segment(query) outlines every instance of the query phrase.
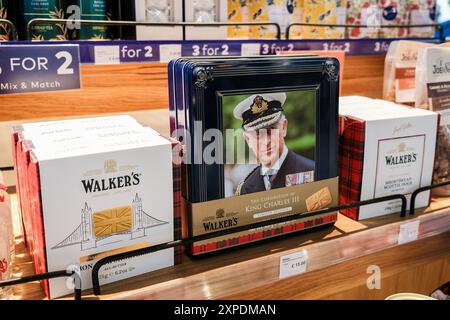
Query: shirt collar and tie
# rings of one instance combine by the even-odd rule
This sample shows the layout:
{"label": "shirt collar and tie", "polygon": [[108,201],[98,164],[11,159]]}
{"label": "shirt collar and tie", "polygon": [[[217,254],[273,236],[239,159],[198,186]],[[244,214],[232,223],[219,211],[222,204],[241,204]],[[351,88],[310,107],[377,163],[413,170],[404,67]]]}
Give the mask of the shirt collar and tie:
{"label": "shirt collar and tie", "polygon": [[283,151],[280,157],[279,158],[271,168],[269,168],[263,165],[261,167],[260,173],[263,178],[264,183],[265,187],[266,190],[270,190],[272,186],[273,181],[275,180],[276,176],[282,165],[288,153],[288,149],[285,144]]}

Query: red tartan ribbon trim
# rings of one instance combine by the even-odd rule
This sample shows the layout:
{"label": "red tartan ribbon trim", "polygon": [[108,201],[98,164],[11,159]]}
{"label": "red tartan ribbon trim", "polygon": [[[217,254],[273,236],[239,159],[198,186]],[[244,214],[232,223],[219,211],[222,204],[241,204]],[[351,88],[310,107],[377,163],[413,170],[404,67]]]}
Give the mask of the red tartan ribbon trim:
{"label": "red tartan ribbon trim", "polygon": [[[6,186],[2,184],[0,184],[0,190],[2,190],[6,192],[7,190],[7,186]],[[0,202],[4,202],[5,200],[5,196],[0,195]]]}
{"label": "red tartan ribbon trim", "polygon": [[195,243],[190,249],[191,253],[194,255],[231,247],[246,243],[257,241],[266,238],[271,237],[311,228],[311,227],[323,225],[331,223],[337,221],[337,213],[332,213],[330,215],[318,218],[314,218],[306,221],[262,231],[242,236],[196,246]]}

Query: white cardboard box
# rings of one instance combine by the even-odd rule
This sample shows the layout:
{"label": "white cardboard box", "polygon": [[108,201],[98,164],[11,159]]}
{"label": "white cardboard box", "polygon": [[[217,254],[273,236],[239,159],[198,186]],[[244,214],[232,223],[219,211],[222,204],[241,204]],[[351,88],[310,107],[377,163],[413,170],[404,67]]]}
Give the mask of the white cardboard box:
{"label": "white cardboard box", "polygon": [[[343,146],[353,145],[354,151],[358,150],[363,156],[362,167],[357,168],[356,162],[340,163],[343,167],[350,166],[350,169],[344,171],[356,176],[360,175],[358,179],[341,176],[341,182],[350,181],[356,185],[360,184],[359,197],[348,200],[344,202],[362,201],[394,194],[402,194],[406,196],[409,204],[411,193],[418,188],[431,184],[435,152],[438,117],[436,113],[426,110],[412,108],[381,100],[374,100],[361,104],[356,103],[340,106],[344,111],[340,113],[343,130],[354,130],[351,126],[358,122],[364,131],[364,142],[347,141],[345,136],[341,137]],[[393,213],[400,211],[400,201],[395,200],[360,207],[358,216],[351,216],[360,220]],[[416,198],[416,207],[426,207],[429,203],[430,192],[423,192]],[[345,153],[345,149],[341,146],[341,152]],[[340,160],[344,162],[352,156]],[[341,200],[344,194],[341,188]]]}
{"label": "white cardboard box", "polygon": [[[121,129],[114,128],[117,119],[102,121],[97,122],[88,120],[70,120],[74,122],[29,124],[23,128],[28,131],[28,138],[37,143],[32,151],[33,164],[38,166],[38,187],[42,210],[41,221],[43,225],[44,243],[39,239],[33,240],[35,249],[44,244],[45,259],[34,260],[45,264],[48,272],[73,268],[80,270],[82,290],[92,288],[91,271],[96,261],[108,255],[167,242],[174,240],[174,219],[172,149],[172,143],[148,128],[141,127],[132,120]],[[100,270],[100,283],[104,284],[174,265],[174,248],[109,264]],[[67,278],[49,279],[50,298],[54,298],[72,293],[73,289],[67,285]],[[89,137],[79,137],[79,133],[85,132],[86,127],[90,127]],[[29,182],[28,191],[33,199],[33,182]],[[35,234],[36,221],[39,217],[31,218]],[[77,139],[74,149],[70,147],[73,137]],[[32,206],[39,203],[34,199],[29,202]],[[44,131],[46,138],[41,137]],[[56,141],[58,135],[61,139]]]}

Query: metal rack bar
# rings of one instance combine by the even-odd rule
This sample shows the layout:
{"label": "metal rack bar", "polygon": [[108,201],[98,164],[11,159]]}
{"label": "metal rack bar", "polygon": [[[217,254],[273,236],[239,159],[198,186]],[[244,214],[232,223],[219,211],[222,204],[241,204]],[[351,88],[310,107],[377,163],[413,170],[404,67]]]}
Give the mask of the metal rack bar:
{"label": "metal rack bar", "polygon": [[410,209],[410,215],[414,215],[415,213],[415,205],[416,199],[418,195],[419,194],[425,191],[440,187],[448,185],[450,185],[450,179],[449,181],[445,181],[440,183],[429,185],[431,186],[425,186],[418,189],[413,192],[411,196]]}
{"label": "metal rack bar", "polygon": [[15,25],[9,20],[5,19],[0,19],[0,24],[6,24],[10,26],[11,30],[10,32],[12,40],[15,41],[17,41],[18,40],[17,29]]}
{"label": "metal rack bar", "polygon": [[135,257],[179,246],[191,244],[195,242],[201,241],[238,232],[245,231],[270,225],[279,223],[292,221],[297,219],[310,217],[321,214],[328,213],[340,210],[398,199],[402,201],[401,213],[401,217],[405,217],[406,214],[407,200],[404,195],[397,194],[378,198],[323,209],[307,213],[301,213],[251,224],[214,232],[202,235],[196,236],[181,240],[177,240],[145,248],[135,250],[106,257],[97,261],[92,270],[92,279],[94,294],[100,295],[101,291],[99,281],[99,271],[102,266],[116,261]]}
{"label": "metal rack bar", "polygon": [[[373,28],[376,26],[367,25],[340,24],[323,24],[301,23],[292,23],[287,27],[286,32],[286,39],[289,40],[291,28],[296,26],[319,27],[325,27],[332,28],[330,27],[341,28],[356,28],[354,27],[363,28]],[[375,27],[380,29],[385,28],[413,28],[430,27],[434,27],[438,30],[439,34],[439,38],[441,42],[445,42],[444,31],[444,27],[440,24],[416,24],[412,25],[381,25]]]}
{"label": "metal rack bar", "polygon": [[[101,295],[101,288],[98,275],[101,267],[112,262],[155,252],[179,246],[188,245],[192,243],[247,230],[258,228],[274,224],[282,223],[326,213],[377,203],[394,200],[402,200],[401,212],[400,216],[405,218],[406,214],[407,200],[404,195],[396,194],[388,196],[327,208],[303,214],[297,214],[247,225],[214,232],[181,240],[177,240],[145,248],[118,254],[101,259],[94,265],[92,272],[93,291],[95,295]],[[5,286],[10,286],[47,279],[72,276],[75,272],[63,270],[4,281],[0,281],[0,287]],[[450,181],[446,181],[440,183],[419,188],[413,192],[411,197],[410,214],[413,215],[415,211],[415,201],[418,194],[431,189],[441,187],[446,185],[450,185]],[[81,287],[74,289],[75,300],[81,300]]]}
{"label": "metal rack bar", "polygon": [[[54,24],[71,22],[69,23],[78,23],[86,25],[109,26],[154,26],[177,27],[183,27],[183,31],[187,27],[212,27],[235,26],[274,26],[277,30],[276,39],[281,39],[281,28],[279,24],[274,22],[222,22],[206,23],[184,22],[159,23],[147,22],[125,21],[115,21],[93,20],[83,20],[61,19],[37,18],[30,20],[27,26],[27,39],[32,40],[32,27],[38,24]],[[185,40],[185,33],[183,36],[183,40]]]}
{"label": "metal rack bar", "polygon": [[[57,271],[51,272],[35,275],[14,279],[2,281],[0,281],[0,287],[3,287],[16,285],[31,282],[49,279],[64,277],[68,277],[77,273],[74,271],[60,270],[62,271]],[[75,300],[81,300],[81,279],[79,279],[80,283],[79,287],[75,286],[74,291]]]}

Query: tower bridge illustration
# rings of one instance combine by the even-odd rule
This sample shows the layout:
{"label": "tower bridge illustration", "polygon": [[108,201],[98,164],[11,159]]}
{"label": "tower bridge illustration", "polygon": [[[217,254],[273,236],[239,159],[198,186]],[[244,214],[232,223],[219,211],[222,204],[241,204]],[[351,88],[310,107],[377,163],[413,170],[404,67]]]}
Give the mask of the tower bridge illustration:
{"label": "tower bridge illustration", "polygon": [[93,213],[87,202],[81,212],[81,223],[74,231],[63,240],[51,249],[56,249],[74,245],[80,245],[82,250],[86,250],[98,247],[104,245],[125,240],[135,239],[148,236],[149,229],[166,224],[168,224],[168,222],[157,219],[146,213],[142,208],[142,200],[137,193],[132,202],[132,207],[128,206],[119,207]]}

